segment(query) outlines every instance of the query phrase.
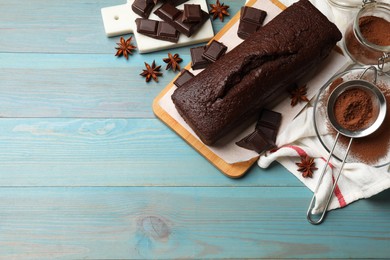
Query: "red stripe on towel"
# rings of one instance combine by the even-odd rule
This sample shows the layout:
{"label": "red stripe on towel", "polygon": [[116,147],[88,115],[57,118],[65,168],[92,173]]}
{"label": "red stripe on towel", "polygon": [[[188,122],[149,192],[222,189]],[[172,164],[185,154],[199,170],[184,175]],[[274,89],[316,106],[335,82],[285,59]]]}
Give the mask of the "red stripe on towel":
{"label": "red stripe on towel", "polygon": [[[336,185],[334,193],[337,198],[340,205],[340,207],[344,207],[347,205],[344,198],[338,185]],[[307,156],[307,153],[301,148],[297,146],[289,145],[287,145],[283,147],[286,147],[291,148],[297,152],[299,156],[303,157]],[[334,167],[329,161],[329,166],[333,169]],[[334,184],[334,178],[332,173],[332,180]],[[322,156],[321,159],[323,159],[326,163],[326,161]]]}
{"label": "red stripe on towel", "polygon": [[[341,207],[345,207],[347,205],[343,196],[340,190],[338,185],[336,185],[334,192],[334,193],[336,196],[339,202],[340,206]],[[332,181],[334,184],[335,180],[332,174]]]}
{"label": "red stripe on towel", "polygon": [[301,148],[297,146],[289,145],[287,145],[283,147],[285,147],[291,148],[291,149],[295,150],[298,154],[299,156],[303,157],[307,156],[307,153]]}
{"label": "red stripe on towel", "polygon": [[[340,207],[344,207],[347,205],[343,196],[338,185],[336,185],[334,193],[337,198],[340,205]],[[297,146],[290,145],[286,145],[281,147],[282,148],[290,148],[296,151],[299,156],[303,157],[307,156],[307,153],[301,148]],[[328,165],[329,163],[330,168],[334,169],[334,165],[332,165],[329,161]],[[332,181],[334,184],[335,180],[332,173]],[[325,158],[321,157],[322,160],[326,162]],[[280,149],[280,148],[273,151],[271,152],[275,152]]]}
{"label": "red stripe on towel", "polygon": [[[338,200],[340,205],[340,207],[345,207],[347,205],[344,198],[338,185],[336,185],[334,193]],[[328,163],[331,168],[334,169],[334,165],[330,164],[332,163],[330,162]],[[334,184],[335,180],[333,176],[333,173],[332,176],[332,181]],[[322,160],[326,162],[325,158],[321,157]]]}

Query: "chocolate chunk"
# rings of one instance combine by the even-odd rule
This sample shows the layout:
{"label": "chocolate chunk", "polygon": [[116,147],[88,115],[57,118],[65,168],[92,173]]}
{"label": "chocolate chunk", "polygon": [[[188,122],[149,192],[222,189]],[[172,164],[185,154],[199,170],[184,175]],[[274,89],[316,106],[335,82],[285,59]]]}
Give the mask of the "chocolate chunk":
{"label": "chocolate chunk", "polygon": [[184,14],[183,12],[182,22],[200,22],[202,18],[202,12],[200,5],[196,4],[184,4]]}
{"label": "chocolate chunk", "polygon": [[171,25],[177,30],[181,33],[182,33],[188,37],[190,37],[201,28],[201,27],[209,18],[208,14],[202,10],[201,11],[201,20],[198,22],[186,23],[182,21],[183,19],[184,12],[179,10],[173,5],[167,2],[160,7],[154,12],[157,16]]}
{"label": "chocolate chunk", "polygon": [[274,129],[261,125],[257,126],[256,125],[256,130],[258,130],[262,132],[266,138],[272,141],[272,142],[276,142],[276,140],[278,129]]}
{"label": "chocolate chunk", "polygon": [[268,139],[261,131],[257,130],[255,130],[255,131],[242,139],[240,141],[236,142],[236,145],[246,149],[255,151],[260,154],[268,150],[276,147],[275,143]]}
{"label": "chocolate chunk", "polygon": [[136,21],[137,28],[137,32],[138,32],[142,34],[157,35],[158,21],[154,20],[151,20],[143,18],[137,18]]}
{"label": "chocolate chunk", "polygon": [[281,123],[281,119],[282,115],[279,113],[271,110],[265,109],[264,108],[261,112],[259,117],[255,128],[256,130],[260,130],[267,138],[273,142],[276,142],[276,137]]}
{"label": "chocolate chunk", "polygon": [[135,20],[137,27],[137,32],[138,32],[149,37],[161,40],[173,42],[175,43],[178,42],[180,34],[177,30],[167,23],[163,21],[159,21],[142,18],[138,18]]}
{"label": "chocolate chunk", "polygon": [[264,21],[267,14],[265,11],[256,8],[245,6],[241,8],[241,13],[239,25],[237,33],[238,36],[243,39],[247,39],[250,35],[258,30],[262,25]]}
{"label": "chocolate chunk", "polygon": [[197,47],[194,47],[190,49],[191,58],[192,62],[192,69],[194,69],[194,70],[206,68],[210,63],[209,61],[203,58],[203,56],[202,56],[205,50],[205,46],[201,46]]}
{"label": "chocolate chunk", "polygon": [[174,82],[174,86],[175,85],[179,88],[185,84],[188,81],[195,76],[192,73],[185,69],[183,69],[178,77]]}
{"label": "chocolate chunk", "polygon": [[272,129],[278,129],[281,123],[281,117],[282,117],[281,113],[276,112],[271,110],[266,109],[262,109],[256,125],[256,129],[259,126],[265,126]]}
{"label": "chocolate chunk", "polygon": [[[167,4],[164,4],[154,12],[157,14],[157,13],[160,15],[157,15],[165,21],[174,21],[180,14],[181,16],[182,11],[181,11],[171,4],[169,3],[165,3]],[[164,19],[162,18],[163,16],[164,18]]]}
{"label": "chocolate chunk", "polygon": [[258,25],[248,22],[240,20],[239,25],[237,33],[238,37],[245,40],[246,39],[252,34],[258,30]]}
{"label": "chocolate chunk", "polygon": [[202,56],[209,61],[214,62],[219,59],[222,55],[224,55],[227,50],[227,47],[222,43],[215,40],[214,40],[208,45],[207,45],[205,50]]}
{"label": "chocolate chunk", "polygon": [[262,25],[266,17],[267,13],[264,11],[263,10],[247,6],[245,6],[241,8],[241,12],[240,19],[244,21],[250,22],[255,24]]}
{"label": "chocolate chunk", "polygon": [[132,10],[137,14],[144,18],[148,18],[151,12],[155,5],[155,4],[153,1],[149,0],[135,0],[132,5]]}
{"label": "chocolate chunk", "polygon": [[[179,39],[180,33],[173,27],[169,24],[163,21],[160,21],[157,33],[158,31],[158,36],[160,36],[161,37],[159,38],[164,40],[164,36],[168,38],[165,38],[167,41],[177,42]],[[170,40],[171,39],[173,40]]]}
{"label": "chocolate chunk", "polygon": [[260,114],[254,132],[244,138],[236,143],[237,145],[246,149],[253,150],[260,154],[263,152],[276,147],[275,143],[278,130],[280,126],[281,120],[281,114],[277,112],[266,109],[263,109]]}

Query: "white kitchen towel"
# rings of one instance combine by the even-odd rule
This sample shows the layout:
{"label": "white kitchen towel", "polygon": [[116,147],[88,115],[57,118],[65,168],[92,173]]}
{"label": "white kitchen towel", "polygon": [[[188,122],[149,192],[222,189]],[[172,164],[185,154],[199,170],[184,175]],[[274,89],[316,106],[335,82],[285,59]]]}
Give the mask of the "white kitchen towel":
{"label": "white kitchen towel", "polygon": [[[316,135],[314,126],[313,115],[313,107],[307,107],[299,116],[295,118],[291,124],[279,135],[276,143],[279,148],[262,155],[258,161],[258,165],[263,168],[267,168],[273,161],[277,161],[285,167],[310,189],[314,191],[324,166],[329,154],[321,144]],[[344,167],[330,203],[328,210],[339,208],[347,205],[356,200],[370,197],[390,187],[390,175],[388,166],[377,168],[369,166],[363,163],[346,163]],[[341,165],[339,161],[332,159],[322,181],[316,196],[316,202],[312,212],[314,215],[323,212],[326,201],[330,193],[336,176]],[[302,172],[297,171],[298,168],[296,164],[301,161],[301,157],[306,155],[315,158],[315,165],[318,169],[314,171],[313,178],[302,178]]]}

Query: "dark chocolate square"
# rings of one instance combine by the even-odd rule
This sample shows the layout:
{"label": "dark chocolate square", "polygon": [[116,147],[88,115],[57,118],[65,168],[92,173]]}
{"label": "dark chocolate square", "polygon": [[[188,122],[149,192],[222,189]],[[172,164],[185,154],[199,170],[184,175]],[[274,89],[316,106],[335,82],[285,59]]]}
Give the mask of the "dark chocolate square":
{"label": "dark chocolate square", "polygon": [[146,19],[142,19],[138,18],[136,19],[137,27],[137,32],[141,33],[142,34],[151,34],[156,35],[157,33],[157,31],[158,21]]}
{"label": "dark chocolate square", "polygon": [[255,151],[260,154],[272,148],[276,147],[274,143],[265,136],[261,131],[257,130],[255,130],[255,131],[242,139],[240,141],[236,142],[236,145],[246,149]]}
{"label": "dark chocolate square", "polygon": [[245,6],[241,8],[241,12],[240,17],[241,20],[249,22],[254,23],[260,26],[264,21],[267,14],[266,12],[260,9],[255,8],[253,7]]}
{"label": "dark chocolate square", "polygon": [[175,84],[179,89],[182,86],[192,78],[195,76],[192,73],[185,69],[183,69],[178,77],[174,82],[174,86]]}
{"label": "dark chocolate square", "polygon": [[160,7],[154,12],[158,17],[172,25],[174,28],[188,37],[190,37],[200,29],[203,25],[209,18],[209,14],[201,10],[201,19],[199,22],[195,22],[187,23],[182,21],[183,19],[184,12],[178,9],[171,4],[167,2]]}
{"label": "dark chocolate square", "polygon": [[161,14],[162,15],[167,19],[172,21],[176,19],[181,13],[182,12],[173,5],[169,3],[165,3],[158,9]]}
{"label": "dark chocolate square", "polygon": [[261,26],[256,25],[256,24],[241,20],[240,20],[238,29],[237,34],[240,38],[245,40],[245,39],[249,38],[250,35],[257,31],[260,27]]}
{"label": "dark chocolate square", "polygon": [[134,12],[135,13],[144,18],[148,18],[155,4],[153,1],[147,0],[135,0],[132,5],[132,9]]}
{"label": "dark chocolate square", "polygon": [[247,39],[250,35],[258,30],[262,25],[266,17],[267,13],[264,11],[256,8],[245,6],[241,8],[239,27],[237,33],[238,36],[242,39]]}
{"label": "dark chocolate square", "polygon": [[227,47],[222,43],[215,40],[213,40],[210,44],[206,46],[205,52],[203,54],[203,58],[204,58],[212,62],[214,62],[219,59],[222,55],[224,55],[227,50]]}
{"label": "dark chocolate square", "polygon": [[261,125],[264,126],[274,129],[278,129],[281,123],[281,119],[282,117],[281,113],[274,111],[266,109],[263,109],[261,112],[257,122],[256,128]]}
{"label": "dark chocolate square", "polygon": [[274,142],[276,142],[276,140],[278,129],[273,129],[266,126],[260,125],[255,127],[257,128],[256,129],[262,132],[266,138]]}
{"label": "dark chocolate square", "polygon": [[180,34],[177,30],[167,23],[163,21],[149,20],[151,19],[142,18],[138,18],[135,20],[137,27],[137,32],[138,32],[149,37],[161,40],[173,42],[175,43],[178,42]]}
{"label": "dark chocolate square", "polygon": [[169,37],[176,37],[180,34],[179,33],[174,27],[167,23],[163,21],[162,20],[159,24],[158,31],[158,35]]}
{"label": "dark chocolate square", "polygon": [[198,4],[184,4],[184,10],[182,20],[184,22],[200,22],[202,18],[202,14],[200,5]]}
{"label": "dark chocolate square", "polygon": [[203,56],[202,56],[205,50],[205,46],[201,46],[197,47],[194,47],[190,49],[192,64],[192,69],[196,70],[198,69],[202,69],[208,66],[210,63],[209,61],[203,58]]}

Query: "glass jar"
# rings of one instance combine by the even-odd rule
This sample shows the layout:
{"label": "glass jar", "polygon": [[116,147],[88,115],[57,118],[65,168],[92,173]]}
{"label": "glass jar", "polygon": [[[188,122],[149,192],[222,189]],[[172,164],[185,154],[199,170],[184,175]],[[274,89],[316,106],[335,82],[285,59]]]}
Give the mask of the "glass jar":
{"label": "glass jar", "polygon": [[349,8],[355,8],[361,6],[362,2],[362,0],[328,0],[330,4],[332,4],[338,7]]}
{"label": "glass jar", "polygon": [[359,64],[364,65],[377,65],[382,60],[390,54],[390,5],[388,4],[374,1],[368,1],[366,0],[356,16],[346,30],[344,37],[344,46],[347,53],[351,58],[353,60]]}

